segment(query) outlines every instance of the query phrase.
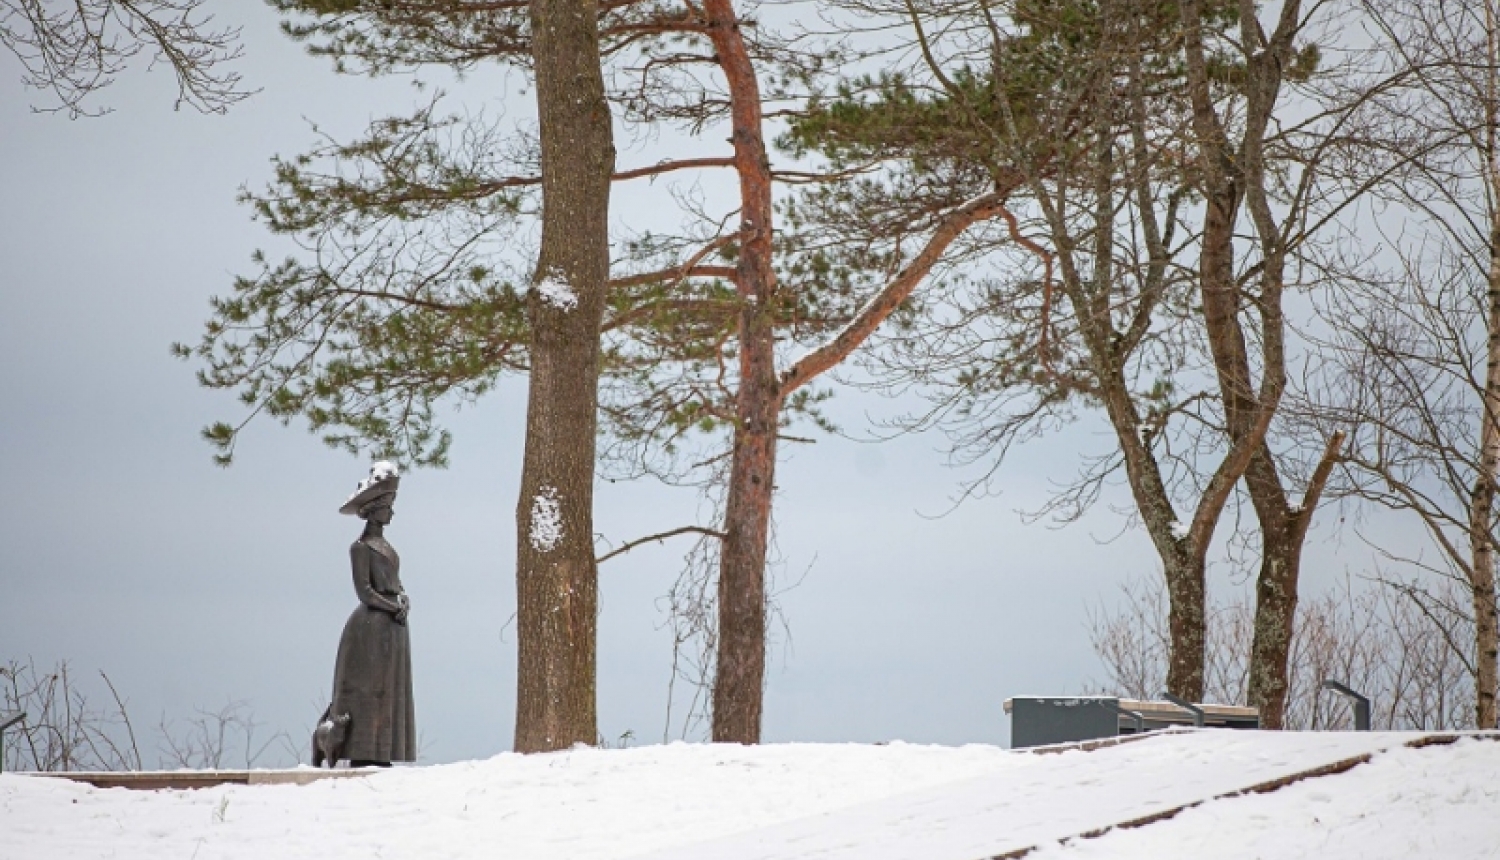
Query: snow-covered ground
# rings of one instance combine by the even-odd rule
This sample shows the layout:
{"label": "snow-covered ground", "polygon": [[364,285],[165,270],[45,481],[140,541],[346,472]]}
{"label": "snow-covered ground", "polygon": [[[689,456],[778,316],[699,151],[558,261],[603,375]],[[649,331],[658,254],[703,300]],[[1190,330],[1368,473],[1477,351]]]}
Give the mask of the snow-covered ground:
{"label": "snow-covered ground", "polygon": [[[979,860],[1035,847],[1032,858],[1212,857],[1217,858],[1500,858],[1500,740],[1471,738],[1415,750],[1403,745],[1415,735],[1204,731],[1171,733],[1097,750],[1041,755],[982,746],[951,748],[910,745],[773,745],[753,747],[678,744],[622,750],[586,750],[535,756],[502,755],[486,761],[391,771],[306,785],[226,786],[188,791],[102,789],[55,779],[0,774],[0,859],[63,860],[70,858],[284,858],[424,860],[432,858],[723,860],[853,859]],[[1243,789],[1370,753],[1371,760],[1339,774],[1308,778],[1267,793],[1226,796]],[[1112,826],[1185,807],[1172,817],[1127,830]],[[1103,836],[1071,839],[1104,828]]]}

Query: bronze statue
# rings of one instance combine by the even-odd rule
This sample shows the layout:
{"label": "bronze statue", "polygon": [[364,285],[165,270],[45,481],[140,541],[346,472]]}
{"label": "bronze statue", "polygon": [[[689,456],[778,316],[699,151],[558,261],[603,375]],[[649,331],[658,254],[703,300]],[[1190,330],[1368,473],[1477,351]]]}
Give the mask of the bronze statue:
{"label": "bronze statue", "polygon": [[322,722],[336,721],[341,740],[337,754],[328,749],[323,755],[335,754],[350,761],[351,766],[387,766],[393,761],[415,761],[416,743],[409,634],[406,622],[411,605],[399,578],[399,556],[384,536],[384,527],[391,522],[399,477],[393,464],[379,461],[340,509],[340,513],[360,516],[366,523],[362,536],[350,548],[354,587],[360,602],[345,624],[338,650],[331,703]]}

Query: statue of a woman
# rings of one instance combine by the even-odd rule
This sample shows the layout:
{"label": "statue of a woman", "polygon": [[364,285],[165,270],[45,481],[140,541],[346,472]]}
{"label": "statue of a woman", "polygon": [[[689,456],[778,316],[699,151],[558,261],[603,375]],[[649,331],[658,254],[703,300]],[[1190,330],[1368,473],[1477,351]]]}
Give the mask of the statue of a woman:
{"label": "statue of a woman", "polygon": [[350,548],[354,587],[360,602],[347,621],[338,647],[330,715],[349,715],[343,754],[353,766],[386,766],[395,761],[414,761],[417,755],[409,636],[407,624],[410,603],[399,578],[399,556],[384,536],[384,527],[392,520],[399,475],[391,463],[379,461],[341,508],[339,513],[357,515],[366,522],[364,532]]}

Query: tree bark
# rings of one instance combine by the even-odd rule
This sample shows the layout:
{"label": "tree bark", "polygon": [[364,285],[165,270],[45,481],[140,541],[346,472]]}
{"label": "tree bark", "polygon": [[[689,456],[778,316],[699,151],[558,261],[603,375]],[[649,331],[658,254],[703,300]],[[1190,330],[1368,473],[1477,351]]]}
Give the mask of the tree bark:
{"label": "tree bark", "polygon": [[[1491,327],[1489,374],[1487,381],[1483,452],[1482,461],[1485,471],[1477,481],[1471,501],[1470,526],[1471,563],[1469,569],[1471,595],[1475,624],[1476,728],[1497,729],[1497,654],[1500,650],[1500,621],[1497,617],[1496,581],[1495,571],[1496,557],[1493,533],[1496,472],[1500,462],[1500,435],[1493,424],[1500,415],[1494,410],[1500,406],[1500,380],[1495,377],[1500,364],[1495,349],[1500,332]],[[1491,325],[1495,323],[1500,290],[1491,285]]]}
{"label": "tree bark", "polygon": [[1248,668],[1247,703],[1258,708],[1260,729],[1283,729],[1288,683],[1288,661],[1298,596],[1302,542],[1295,532],[1296,515],[1287,503],[1268,449],[1263,443],[1252,462],[1246,480],[1259,524],[1261,539],[1261,566],[1257,582],[1251,651]]}
{"label": "tree bark", "polygon": [[[1284,68],[1291,58],[1292,40],[1301,24],[1299,0],[1288,0],[1282,5],[1277,26],[1269,41],[1256,19],[1254,5],[1241,3],[1241,34],[1245,55],[1244,114],[1238,147],[1232,143],[1214,104],[1203,39],[1203,15],[1199,0],[1181,0],[1188,91],[1192,107],[1192,126],[1205,210],[1199,270],[1199,287],[1209,348],[1224,409],[1231,450],[1228,456],[1220,475],[1245,476],[1260,520],[1263,540],[1262,575],[1257,587],[1258,599],[1268,600],[1263,614],[1258,607],[1256,637],[1262,660],[1259,693],[1279,698],[1273,719],[1279,727],[1285,692],[1285,662],[1295,604],[1302,538],[1311,510],[1290,510],[1265,439],[1285,386],[1284,321],[1281,304],[1286,249],[1266,195],[1263,141],[1278,98]],[[1259,295],[1253,299],[1261,320],[1259,386],[1254,382],[1245,332],[1239,317],[1245,297],[1235,273],[1236,225],[1243,204],[1248,203],[1262,256]],[[1196,681],[1199,696],[1202,692],[1201,654],[1196,677],[1168,675],[1168,691],[1185,696],[1173,684]],[[1252,665],[1252,686],[1256,685],[1256,665]]]}
{"label": "tree bark", "polygon": [[1023,181],[1018,174],[998,177],[995,191],[972,200],[942,218],[923,247],[838,334],[794,363],[778,376],[775,357],[776,334],[771,312],[778,287],[773,266],[772,172],[764,141],[760,90],[754,68],[730,0],[705,0],[703,17],[730,95],[734,164],[740,184],[741,220],[734,280],[741,307],[738,323],[739,372],[734,439],[719,562],[717,660],[713,698],[712,737],[715,742],[759,743],[765,680],[766,610],[765,572],[781,410],[788,395],[848,357],[917,287],[951,244],[971,225],[1003,214],[1006,196]]}
{"label": "tree bark", "polygon": [[[1196,0],[1182,0],[1181,11],[1185,35],[1186,66],[1192,109],[1192,125],[1201,177],[1199,189],[1204,197],[1204,217],[1199,264],[1199,290],[1208,342],[1230,425],[1253,412],[1255,399],[1249,376],[1244,338],[1237,319],[1240,295],[1234,272],[1234,231],[1242,199],[1242,185],[1228,139],[1213,105],[1202,39],[1202,11]],[[1193,654],[1179,654],[1178,629],[1172,624],[1173,645],[1167,682],[1169,693],[1191,700],[1202,700],[1204,678],[1203,640],[1198,638]],[[1193,598],[1203,600],[1203,589],[1198,589]],[[1204,610],[1200,604],[1196,615],[1201,618]]]}
{"label": "tree bark", "polygon": [[1301,556],[1310,522],[1344,442],[1344,432],[1332,434],[1306,488],[1300,505],[1289,505],[1269,447],[1263,441],[1246,472],[1246,481],[1262,534],[1261,568],[1257,582],[1251,652],[1248,668],[1248,703],[1258,708],[1261,729],[1283,729],[1289,684],[1289,659],[1298,599]]}
{"label": "tree bark", "polygon": [[1204,555],[1186,548],[1164,557],[1164,572],[1168,588],[1169,607],[1168,618],[1170,648],[1166,684],[1168,692],[1192,702],[1202,701],[1205,683],[1206,625],[1206,567]]}
{"label": "tree bark", "polygon": [[597,743],[596,689],[597,568],[593,545],[592,502],[601,326],[609,271],[608,204],[614,161],[611,120],[600,67],[596,0],[532,0],[529,7],[540,126],[543,207],[541,248],[527,307],[532,335],[525,454],[517,514],[518,674],[515,750],[533,752]]}
{"label": "tree bark", "polygon": [[[1475,622],[1476,726],[1482,729],[1497,726],[1497,617],[1495,582],[1496,553],[1494,536],[1496,483],[1500,478],[1500,219],[1492,214],[1489,267],[1486,302],[1486,371],[1481,414],[1479,471],[1470,500],[1469,533],[1472,560],[1469,566],[1470,589]],[[1490,154],[1492,172],[1498,177],[1493,149]]]}
{"label": "tree bark", "polygon": [[[753,347],[742,338],[740,360],[742,378],[737,401],[737,421],[721,548],[718,590],[719,629],[712,718],[713,741],[752,744],[760,742],[765,665],[766,631],[765,569],[776,460],[776,435],[781,401],[776,389],[770,325],[764,320],[754,308],[742,311],[741,332],[756,342]],[[753,383],[747,381],[752,374],[759,378]]]}
{"label": "tree bark", "polygon": [[1101,365],[1100,390],[1123,457],[1128,482],[1137,509],[1163,565],[1163,575],[1167,587],[1169,651],[1166,684],[1168,693],[1193,701],[1202,701],[1206,658],[1206,552],[1227,493],[1215,491],[1213,482],[1200,501],[1190,527],[1179,521],[1153,451],[1139,436],[1140,421],[1119,359],[1112,355],[1105,332],[1096,322],[1087,333],[1094,362]]}
{"label": "tree bark", "polygon": [[1500,86],[1492,65],[1500,53],[1493,4],[1485,0],[1486,58],[1491,64],[1485,80],[1485,134],[1484,172],[1489,188],[1489,264],[1486,303],[1486,371],[1481,414],[1479,471],[1471,498],[1469,532],[1472,559],[1469,574],[1475,624],[1476,726],[1481,729],[1497,728],[1497,654],[1500,650],[1500,621],[1497,617],[1495,523],[1494,507],[1497,483],[1500,479],[1500,210],[1495,209],[1500,196]]}
{"label": "tree bark", "polygon": [[772,264],[772,178],[762,130],[761,96],[755,71],[730,0],[706,0],[703,7],[709,34],[730,92],[734,162],[740,185],[741,217],[735,282],[742,306],[738,323],[739,371],[734,438],[720,557],[718,592],[719,632],[712,718],[712,739],[717,742],[758,743],[760,738],[765,661],[766,600],[765,571],[776,460],[777,433],[782,400],[775,364],[775,335],[769,309],[774,306],[775,276]]}

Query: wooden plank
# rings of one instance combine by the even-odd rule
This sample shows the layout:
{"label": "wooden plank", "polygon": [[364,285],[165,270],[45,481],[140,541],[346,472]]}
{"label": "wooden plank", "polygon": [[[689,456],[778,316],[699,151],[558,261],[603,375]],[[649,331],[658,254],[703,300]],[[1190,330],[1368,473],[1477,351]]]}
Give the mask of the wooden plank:
{"label": "wooden plank", "polygon": [[[1284,787],[1309,779],[1345,773],[1371,760],[1376,753],[1371,752],[1344,759],[1233,791],[1163,810],[1140,818],[1124,821],[1057,840],[1058,844],[1066,844],[1076,840],[1096,838],[1116,830],[1137,828],[1173,818],[1185,810],[1200,806],[1209,800],[1219,800],[1272,792]],[[1405,747],[1415,749],[1451,744],[1464,737],[1486,740],[1500,740],[1500,732],[1467,732],[1430,734],[1403,743]],[[1019,860],[1040,849],[1040,844],[992,856],[983,860]]]}
{"label": "wooden plank", "polygon": [[1135,734],[1118,735],[1104,738],[1020,748],[1014,751],[1035,754],[1053,754],[1074,751],[1091,752],[1097,750],[1135,741],[1142,740],[1181,730],[1174,727]]}
{"label": "wooden plank", "polygon": [[[1177,706],[1167,702],[1121,699],[1118,704],[1122,709],[1138,711],[1147,717],[1157,716],[1172,719],[1191,719],[1191,714]],[[1197,704],[1203,711],[1206,717],[1258,718],[1258,711],[1255,707],[1215,704]]]}
{"label": "wooden plank", "polygon": [[136,790],[189,790],[224,785],[305,785],[322,779],[364,777],[381,769],[375,768],[319,770],[307,769],[285,770],[147,771],[115,772],[29,772],[20,775],[65,779],[88,784],[98,788],[122,788]]}

